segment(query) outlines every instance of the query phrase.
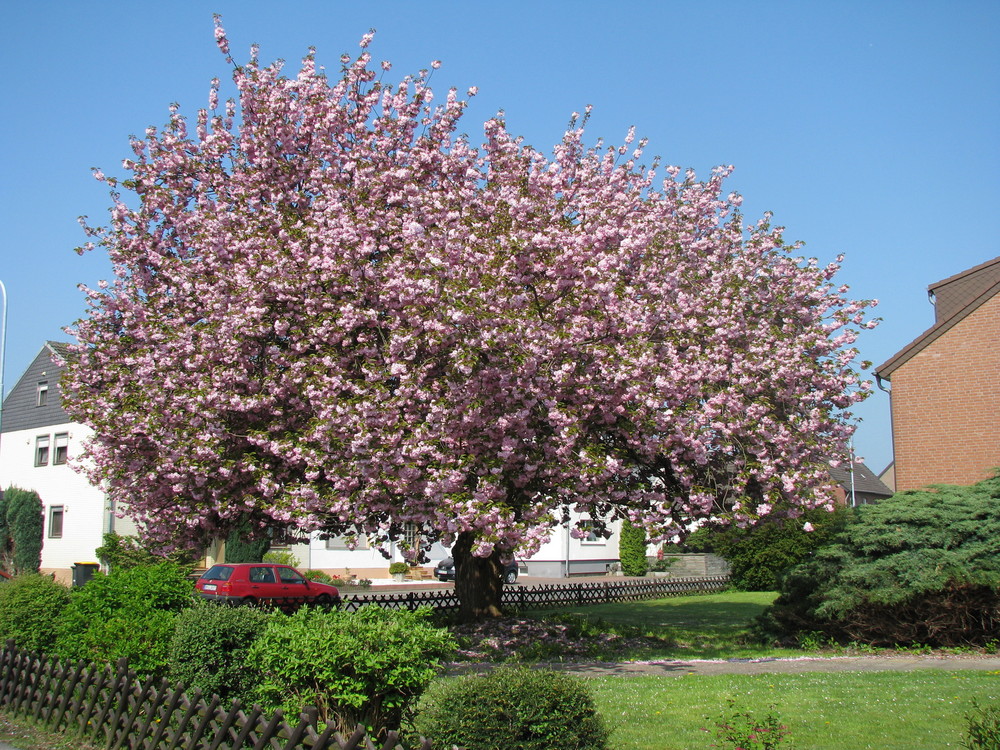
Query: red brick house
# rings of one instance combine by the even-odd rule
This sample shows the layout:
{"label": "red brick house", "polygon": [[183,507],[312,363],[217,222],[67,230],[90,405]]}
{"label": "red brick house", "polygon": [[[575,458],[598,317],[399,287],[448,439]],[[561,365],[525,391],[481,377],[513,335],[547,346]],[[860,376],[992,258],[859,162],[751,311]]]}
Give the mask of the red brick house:
{"label": "red brick house", "polygon": [[890,397],[894,452],[895,490],[902,491],[937,483],[968,485],[993,475],[1000,464],[1000,274],[1000,257],[930,285],[927,291],[935,307],[935,325],[876,369],[879,386],[891,383]]}

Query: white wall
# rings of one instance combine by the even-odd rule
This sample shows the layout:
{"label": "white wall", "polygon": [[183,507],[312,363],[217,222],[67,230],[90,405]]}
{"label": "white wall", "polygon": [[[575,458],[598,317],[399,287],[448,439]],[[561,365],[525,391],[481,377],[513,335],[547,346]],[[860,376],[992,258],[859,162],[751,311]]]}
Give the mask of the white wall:
{"label": "white wall", "polygon": [[[60,580],[69,581],[73,564],[77,562],[97,562],[95,551],[101,544],[108,521],[104,493],[89,484],[85,476],[76,472],[67,464],[55,465],[55,434],[69,433],[68,449],[70,461],[80,450],[82,440],[89,436],[91,430],[74,422],[5,433],[0,438],[0,488],[13,486],[37,492],[45,507],[42,558],[42,572],[54,572]],[[64,508],[62,537],[50,537],[50,509],[53,505]],[[36,438],[47,434],[50,439],[48,463],[42,466],[35,466]]]}

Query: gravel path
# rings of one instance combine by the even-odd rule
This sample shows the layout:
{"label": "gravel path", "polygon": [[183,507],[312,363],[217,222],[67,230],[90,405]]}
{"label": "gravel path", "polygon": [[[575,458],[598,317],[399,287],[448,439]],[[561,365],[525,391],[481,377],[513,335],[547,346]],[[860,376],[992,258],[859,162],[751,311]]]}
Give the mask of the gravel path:
{"label": "gravel path", "polygon": [[[654,675],[672,677],[691,675],[796,673],[820,672],[825,673],[852,671],[868,672],[877,671],[909,671],[927,669],[996,671],[1000,675],[1000,657],[971,655],[963,656],[904,655],[898,656],[825,657],[774,658],[715,660],[665,660],[611,663],[607,662],[583,663],[545,663],[538,666],[585,676],[611,676]],[[461,664],[447,670],[450,675],[484,671],[493,666],[483,664]]]}

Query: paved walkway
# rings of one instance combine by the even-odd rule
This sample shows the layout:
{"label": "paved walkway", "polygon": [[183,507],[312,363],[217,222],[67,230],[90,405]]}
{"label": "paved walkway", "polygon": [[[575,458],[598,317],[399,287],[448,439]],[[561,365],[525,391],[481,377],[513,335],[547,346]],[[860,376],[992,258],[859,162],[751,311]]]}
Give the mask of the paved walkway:
{"label": "paved walkway", "polygon": [[[689,675],[799,673],[820,672],[825,673],[840,672],[909,671],[927,669],[955,671],[965,670],[996,671],[1000,675],[1000,657],[903,655],[898,656],[825,657],[772,658],[715,660],[664,660],[614,663],[606,662],[584,663],[548,663],[540,666],[583,676],[618,676],[651,675],[673,677]],[[456,674],[484,671],[494,665],[468,664],[449,669],[447,673]]]}

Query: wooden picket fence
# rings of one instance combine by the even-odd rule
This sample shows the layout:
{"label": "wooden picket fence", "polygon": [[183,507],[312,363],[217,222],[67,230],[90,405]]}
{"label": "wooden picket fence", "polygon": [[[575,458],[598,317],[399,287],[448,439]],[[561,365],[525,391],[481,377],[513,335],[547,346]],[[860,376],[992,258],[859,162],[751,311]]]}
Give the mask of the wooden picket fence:
{"label": "wooden picket fence", "polygon": [[[728,587],[730,580],[729,575],[697,578],[671,579],[663,578],[610,580],[546,585],[505,587],[502,594],[502,606],[521,610],[613,602],[620,602],[697,593],[709,593],[721,591]],[[458,610],[459,602],[453,590],[427,591],[412,590],[405,592],[395,592],[354,595],[345,598],[341,608],[351,612],[367,605],[377,605],[389,608],[415,609],[426,606],[441,610]]]}
{"label": "wooden picket fence", "polygon": [[[0,709],[30,718],[57,732],[73,733],[111,750],[403,750],[397,732],[389,732],[381,745],[374,744],[361,727],[348,738],[330,728],[318,730],[316,710],[310,707],[303,712],[296,723],[288,724],[280,709],[268,717],[256,706],[246,712],[238,700],[224,707],[217,696],[205,697],[196,689],[188,695],[183,684],[169,685],[166,680],[140,679],[122,659],[115,667],[102,668],[82,661],[74,663],[18,650],[10,639],[0,654]],[[431,750],[430,741],[421,740],[418,750]]]}
{"label": "wooden picket fence", "polygon": [[[397,732],[389,732],[378,746],[360,728],[347,738],[330,727],[320,730],[315,709],[308,708],[289,724],[279,709],[268,717],[256,706],[246,711],[238,700],[225,707],[217,696],[203,696],[197,688],[189,692],[183,684],[170,685],[166,680],[140,679],[122,659],[114,668],[61,660],[18,650],[10,639],[0,653],[0,710],[31,718],[57,732],[74,733],[110,750],[402,750]],[[632,579],[504,588],[503,604],[510,608],[525,609],[625,601],[724,590],[729,584],[728,576],[685,579]],[[445,610],[458,609],[458,600],[451,591],[410,591],[362,595],[345,599],[343,608],[349,611],[370,605],[412,609],[427,606]],[[416,750],[432,750],[431,742],[422,738]]]}

